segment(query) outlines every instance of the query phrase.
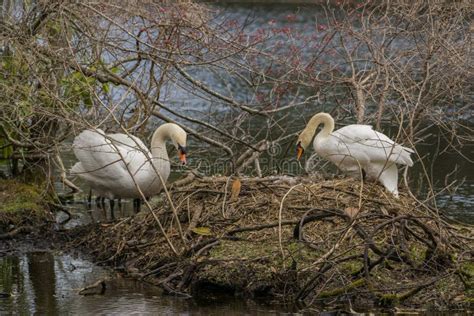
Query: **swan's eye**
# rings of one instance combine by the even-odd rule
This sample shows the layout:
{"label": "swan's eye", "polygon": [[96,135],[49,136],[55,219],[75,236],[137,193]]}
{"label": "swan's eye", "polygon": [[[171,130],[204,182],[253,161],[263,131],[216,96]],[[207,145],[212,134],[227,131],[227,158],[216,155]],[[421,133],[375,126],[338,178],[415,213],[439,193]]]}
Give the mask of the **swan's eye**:
{"label": "swan's eye", "polygon": [[303,154],[304,152],[304,148],[302,147],[300,142],[298,142],[297,147],[297,159],[299,160]]}

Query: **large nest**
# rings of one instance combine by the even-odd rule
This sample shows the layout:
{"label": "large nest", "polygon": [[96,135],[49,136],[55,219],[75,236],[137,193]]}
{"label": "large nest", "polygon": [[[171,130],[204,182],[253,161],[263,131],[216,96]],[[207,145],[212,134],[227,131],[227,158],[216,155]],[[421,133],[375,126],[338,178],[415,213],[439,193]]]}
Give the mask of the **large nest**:
{"label": "large nest", "polygon": [[402,192],[400,199],[395,199],[377,184],[348,179],[328,180],[282,177],[230,179],[222,177],[194,179],[191,183],[173,188],[169,193],[174,209],[165,196],[152,211],[145,210],[135,216],[107,226],[98,226],[74,243],[88,249],[98,260],[120,267],[129,273],[160,285],[173,294],[200,294],[205,290],[215,290],[252,295],[269,295],[289,301],[318,302],[334,302],[339,299],[350,300],[357,305],[371,303],[387,306],[399,304],[413,305],[430,302],[443,306],[468,303],[472,298],[474,274],[472,228],[446,222],[435,210]]}

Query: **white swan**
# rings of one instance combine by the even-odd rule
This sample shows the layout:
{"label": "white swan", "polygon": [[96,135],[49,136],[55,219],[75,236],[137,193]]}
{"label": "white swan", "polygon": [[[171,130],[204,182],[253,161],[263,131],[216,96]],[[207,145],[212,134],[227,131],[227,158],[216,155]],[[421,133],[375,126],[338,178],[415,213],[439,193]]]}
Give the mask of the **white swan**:
{"label": "white swan", "polygon": [[[71,174],[76,175],[83,179],[97,196],[110,199],[113,213],[113,198],[133,198],[138,199],[142,197],[137,187],[138,186],[146,198],[159,193],[162,188],[162,183],[157,173],[166,181],[170,173],[170,164],[165,144],[169,138],[178,150],[181,163],[186,164],[186,132],[176,124],[166,123],[157,128],[153,135],[151,142],[151,153],[139,138],[123,134],[106,134],[100,129],[82,131],[73,141],[73,151],[79,161],[71,169]],[[137,206],[139,209],[139,199]]]}
{"label": "white swan", "polygon": [[409,155],[415,151],[397,144],[385,135],[379,132],[373,130],[371,126],[355,124],[346,126],[334,132],[334,120],[328,113],[318,113],[312,117],[305,128],[298,137],[297,146],[297,156],[298,160],[309,145],[319,125],[324,123],[324,128],[315,136],[313,146],[316,153],[322,157],[334,163],[338,168],[352,176],[360,176],[361,173],[369,179],[380,181],[385,187],[389,191],[396,197],[398,197],[398,173],[397,164],[403,165],[412,166],[413,162]]}

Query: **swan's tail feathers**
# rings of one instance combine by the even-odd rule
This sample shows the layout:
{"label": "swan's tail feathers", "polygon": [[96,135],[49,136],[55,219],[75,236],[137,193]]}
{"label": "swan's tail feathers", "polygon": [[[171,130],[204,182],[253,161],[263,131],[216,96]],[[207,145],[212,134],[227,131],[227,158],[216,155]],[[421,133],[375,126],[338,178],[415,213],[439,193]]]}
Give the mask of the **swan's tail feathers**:
{"label": "swan's tail feathers", "polygon": [[70,170],[70,174],[73,175],[79,175],[84,172],[84,170],[82,166],[81,162],[78,162],[72,166]]}
{"label": "swan's tail feathers", "polygon": [[402,146],[403,150],[408,152],[412,154],[413,153],[414,153],[416,152],[412,149],[407,147]]}
{"label": "swan's tail feathers", "polygon": [[394,163],[402,165],[406,165],[410,167],[414,164],[412,159],[410,155],[415,152],[412,149],[396,144],[391,150],[390,156],[388,160]]}
{"label": "swan's tail feathers", "polygon": [[414,165],[413,160],[412,160],[410,155],[415,151],[411,149],[406,147],[401,146],[402,150],[400,156],[401,159],[403,163],[401,163],[410,167]]}

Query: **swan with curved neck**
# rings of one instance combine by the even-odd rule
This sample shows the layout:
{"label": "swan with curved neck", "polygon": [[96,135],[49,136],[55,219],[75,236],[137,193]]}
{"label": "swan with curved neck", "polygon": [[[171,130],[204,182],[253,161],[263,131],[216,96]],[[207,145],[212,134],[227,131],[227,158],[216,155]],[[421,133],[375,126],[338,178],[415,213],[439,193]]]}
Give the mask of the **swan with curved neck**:
{"label": "swan with curved neck", "polygon": [[[399,145],[382,133],[373,130],[371,126],[357,124],[349,125],[335,131],[334,119],[328,113],[318,113],[311,118],[304,130],[300,133],[297,143],[297,158],[300,159],[304,152],[308,148],[314,136],[313,146],[316,153],[322,157],[332,162],[341,170],[349,175],[357,177],[361,174],[369,179],[381,182],[385,187],[389,191],[396,197],[398,197],[398,173],[397,164],[411,166],[414,164],[409,154],[415,152],[412,149]],[[314,137],[315,133],[320,124],[324,125],[322,130]]]}
{"label": "swan with curved neck", "polygon": [[163,186],[162,182],[168,179],[170,172],[170,164],[165,142],[170,139],[178,151],[180,161],[184,164],[186,163],[186,132],[176,124],[168,123],[162,125],[156,129],[151,140],[151,152],[140,139],[132,135],[116,133],[112,134],[105,134],[101,129],[85,130],[74,139],[73,148],[75,155],[79,161],[71,169],[71,174],[76,175],[86,182],[97,196],[110,199],[111,203],[111,209],[113,209],[113,198],[133,198],[138,199],[142,198],[142,192],[145,197],[149,197],[159,193]]}
{"label": "swan with curved neck", "polygon": [[319,125],[324,124],[324,126],[320,133],[318,133],[317,137],[329,137],[333,131],[335,126],[334,120],[329,114],[325,113],[318,113],[312,117],[308,123],[305,128],[301,133],[298,138],[298,154],[297,158],[300,159],[302,155],[311,142]]}
{"label": "swan with curved neck", "polygon": [[151,153],[153,158],[155,158],[163,156],[168,161],[168,156],[165,144],[167,140],[171,140],[173,144],[178,151],[179,159],[182,164],[186,164],[186,142],[187,134],[182,128],[177,125],[173,123],[166,123],[157,128],[154,133],[151,140]]}

